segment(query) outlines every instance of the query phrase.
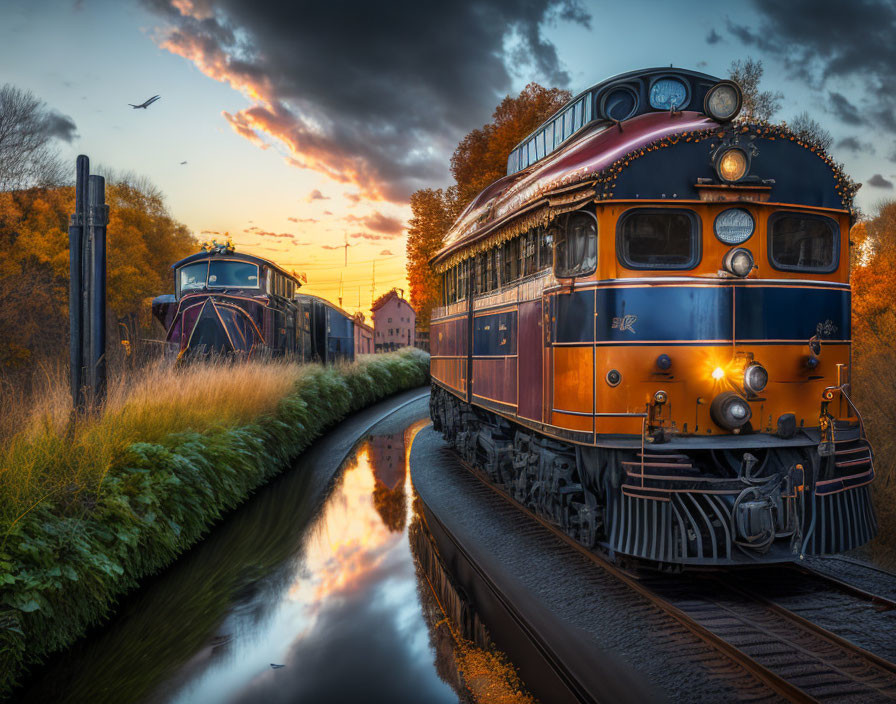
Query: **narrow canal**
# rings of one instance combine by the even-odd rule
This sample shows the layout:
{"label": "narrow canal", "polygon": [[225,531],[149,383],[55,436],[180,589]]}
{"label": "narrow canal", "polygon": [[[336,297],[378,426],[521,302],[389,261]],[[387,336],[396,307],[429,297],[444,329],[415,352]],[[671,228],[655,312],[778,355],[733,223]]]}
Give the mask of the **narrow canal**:
{"label": "narrow canal", "polygon": [[21,697],[23,701],[132,702],[452,702],[477,700],[466,687],[455,656],[461,657],[481,692],[510,694],[504,701],[523,701],[513,681],[492,656],[470,657],[471,644],[455,654],[461,639],[450,637],[427,579],[415,561],[408,528],[416,522],[408,459],[414,435],[429,422],[426,398],[407,403],[370,429],[342,463],[348,429],[336,431],[315,446],[297,465],[216,527],[207,539],[122,604],[112,621],[37,672]]}

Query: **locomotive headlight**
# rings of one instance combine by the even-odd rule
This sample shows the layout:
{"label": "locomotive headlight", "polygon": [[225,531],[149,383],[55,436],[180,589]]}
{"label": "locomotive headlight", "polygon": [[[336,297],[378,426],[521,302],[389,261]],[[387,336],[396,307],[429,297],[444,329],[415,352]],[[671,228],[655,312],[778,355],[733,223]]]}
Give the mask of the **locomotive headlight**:
{"label": "locomotive headlight", "polygon": [[722,81],[709,89],[704,100],[704,112],[714,119],[720,122],[730,121],[736,117],[742,106],[742,93],[740,88],[734,81]]}
{"label": "locomotive headlight", "polygon": [[725,376],[725,370],[721,367],[715,367],[713,370],[711,375],[713,379],[717,381],[721,381]]}
{"label": "locomotive headlight", "polygon": [[754,260],[750,250],[743,248],[735,248],[727,253],[723,260],[723,268],[735,276],[743,278],[747,276],[752,270],[754,266]]}
{"label": "locomotive headlight", "polygon": [[736,182],[742,179],[747,173],[749,166],[749,161],[747,155],[742,149],[735,147],[731,147],[724,151],[719,157],[716,162],[716,168],[718,176],[723,180],[727,182]]}
{"label": "locomotive headlight", "polygon": [[732,391],[726,391],[715,397],[710,408],[710,415],[713,421],[719,426],[729,430],[735,430],[740,428],[750,421],[752,413],[749,405],[745,399]]}
{"label": "locomotive headlight", "polygon": [[748,365],[744,371],[744,378],[743,382],[744,388],[749,394],[757,395],[763,391],[767,385],[768,381],[768,371],[760,364],[755,362]]}

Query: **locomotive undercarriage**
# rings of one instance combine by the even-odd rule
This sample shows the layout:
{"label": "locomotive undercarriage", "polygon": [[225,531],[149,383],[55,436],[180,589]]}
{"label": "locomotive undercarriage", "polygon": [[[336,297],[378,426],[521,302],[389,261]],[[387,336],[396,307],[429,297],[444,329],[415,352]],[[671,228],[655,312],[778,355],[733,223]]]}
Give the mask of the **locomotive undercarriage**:
{"label": "locomotive undercarriage", "polygon": [[877,531],[868,486],[873,475],[871,451],[856,425],[836,423],[832,453],[821,457],[817,445],[731,450],[704,449],[681,451],[647,443],[644,450],[581,446],[549,438],[480,407],[471,406],[435,384],[429,405],[434,426],[468,463],[481,470],[517,500],[583,544],[618,559],[634,558],[657,566],[747,564],[793,560],[803,554],[825,554],[846,551],[870,540]]}

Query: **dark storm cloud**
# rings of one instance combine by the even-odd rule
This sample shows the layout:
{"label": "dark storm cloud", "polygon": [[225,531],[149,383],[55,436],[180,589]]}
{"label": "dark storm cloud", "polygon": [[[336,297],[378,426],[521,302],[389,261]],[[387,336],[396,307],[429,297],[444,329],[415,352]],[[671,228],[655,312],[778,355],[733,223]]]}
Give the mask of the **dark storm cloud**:
{"label": "dark storm cloud", "polygon": [[722,40],[722,36],[713,27],[710,31],[706,38],[706,42],[711,45],[717,44]]}
{"label": "dark storm cloud", "polygon": [[893,189],[895,185],[891,181],[885,178],[880,174],[874,174],[867,182],[869,186],[886,189]]}
{"label": "dark storm cloud", "polygon": [[859,125],[865,122],[860,109],[840,93],[832,91],[829,94],[828,110],[836,116],[842,121],[848,124]]}
{"label": "dark storm cloud", "polygon": [[70,144],[77,135],[77,127],[71,117],[51,110],[47,115],[44,121],[44,134],[51,138],[59,139]]}
{"label": "dark storm cloud", "polygon": [[847,136],[836,143],[834,148],[848,150],[857,153],[865,152],[871,154],[875,153],[874,145],[869,142],[863,142],[854,136]]}
{"label": "dark storm cloud", "polygon": [[293,164],[322,172],[338,181],[358,186],[365,197],[403,201],[414,188],[446,178],[446,156],[460,136],[487,119],[499,98],[511,89],[510,61],[518,70],[533,67],[535,78],[563,87],[570,81],[552,45],[543,35],[543,26],[556,20],[587,25],[589,18],[578,0],[481,0],[477,2],[421,4],[413,0],[373,3],[340,2],[288,3],[277,0],[143,0],[169,23],[158,40],[164,48],[192,60],[206,74],[240,89],[255,100],[253,107],[224,115],[235,131],[261,146],[275,142],[286,146]]}
{"label": "dark storm cloud", "polygon": [[896,32],[896,4],[889,0],[857,0],[848,4],[838,0],[792,0],[783,4],[778,0],[753,0],[753,4],[762,16],[756,29],[728,21],[727,30],[741,41],[783,61],[794,77],[808,82],[818,88],[830,81],[838,81],[856,84],[866,91],[858,114],[842,111],[848,106],[837,103],[836,93],[831,93],[832,103],[828,108],[848,123],[857,124],[859,119],[896,133],[896,43],[892,40]]}

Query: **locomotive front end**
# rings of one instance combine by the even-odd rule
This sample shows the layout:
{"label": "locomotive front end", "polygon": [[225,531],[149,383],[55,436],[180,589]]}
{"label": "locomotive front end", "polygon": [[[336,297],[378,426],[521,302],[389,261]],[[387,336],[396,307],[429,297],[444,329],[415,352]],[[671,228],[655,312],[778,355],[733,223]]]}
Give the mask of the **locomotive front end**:
{"label": "locomotive front end", "polygon": [[856,187],[821,148],[781,126],[735,120],[742,100],[737,85],[684,70],[655,69],[618,76],[585,92],[513,151],[506,178],[485,190],[461,216],[438,258],[445,285],[443,305],[433,317],[434,421],[472,463],[479,464],[521,502],[556,522],[579,540],[613,554],[673,565],[753,564],[849,550],[870,540],[877,531],[868,489],[874,475],[871,450],[850,395],[851,314],[848,239]]}

